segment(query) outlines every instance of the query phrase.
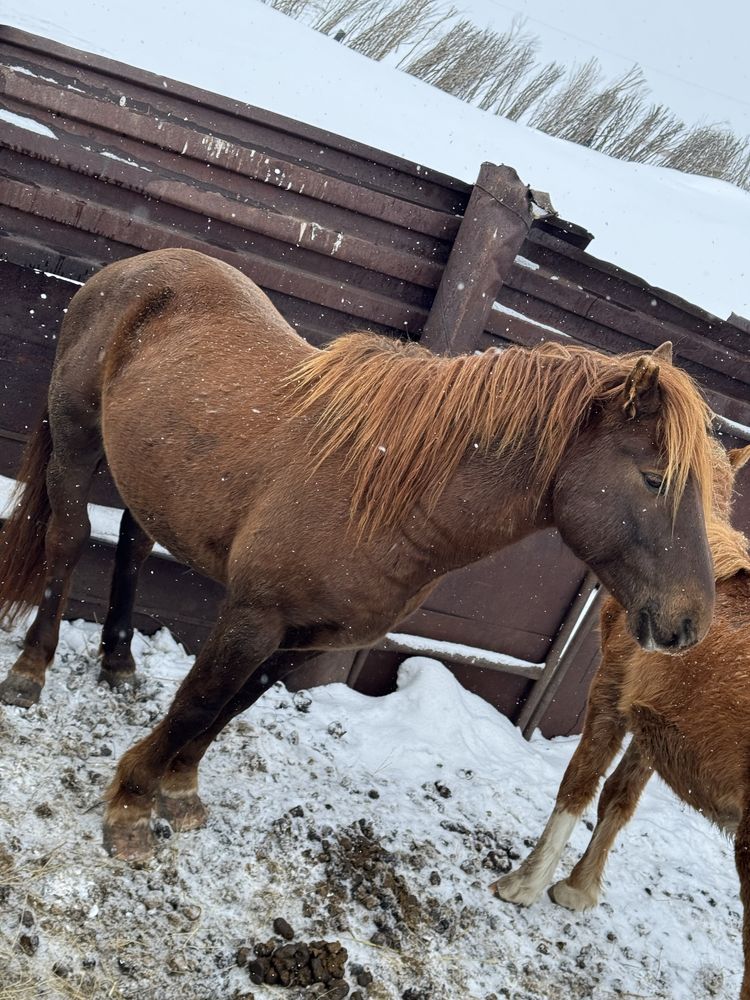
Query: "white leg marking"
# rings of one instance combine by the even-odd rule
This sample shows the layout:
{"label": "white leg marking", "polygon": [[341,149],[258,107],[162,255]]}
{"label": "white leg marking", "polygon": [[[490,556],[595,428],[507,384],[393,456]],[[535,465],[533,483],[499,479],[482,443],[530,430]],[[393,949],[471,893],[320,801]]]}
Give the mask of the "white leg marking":
{"label": "white leg marking", "polygon": [[538,899],[552,879],[564,849],[580,816],[567,811],[555,809],[551,815],[545,828],[536,846],[528,857],[516,871],[496,881],[490,888],[502,899],[524,905],[530,905]]}
{"label": "white leg marking", "polygon": [[592,881],[580,887],[572,886],[566,878],[550,888],[550,895],[554,902],[568,909],[575,911],[583,911],[596,906],[599,898],[599,887],[598,882]]}

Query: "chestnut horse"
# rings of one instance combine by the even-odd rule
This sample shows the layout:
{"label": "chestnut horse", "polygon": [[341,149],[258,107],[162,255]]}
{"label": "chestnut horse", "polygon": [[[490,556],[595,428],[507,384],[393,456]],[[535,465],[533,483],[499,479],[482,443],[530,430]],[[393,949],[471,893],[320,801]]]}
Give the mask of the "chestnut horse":
{"label": "chestnut horse", "polygon": [[551,881],[571,831],[596,792],[600,780],[620,748],[627,730],[634,735],[620,762],[605,783],[598,804],[598,822],[586,852],[567,878],[551,887],[552,900],[575,911],[586,909],[597,904],[604,866],[615,837],[631,817],[649,777],[655,770],[680,798],[735,836],[735,852],[744,912],[743,940],[745,971],[740,1000],[750,1000],[750,687],[750,556],[747,539],[728,524],[734,471],[750,459],[750,446],[717,457],[716,510],[708,531],[716,572],[716,610],[710,630],[702,642],[677,658],[645,652],[633,641],[626,624],[626,611],[611,597],[601,609],[603,659],[591,685],[582,737],[562,780],[553,813],[534,850],[517,871],[495,882],[492,889],[503,899],[527,905],[535,901]]}
{"label": "chestnut horse", "polygon": [[89,534],[86,499],[96,467],[105,456],[125,504],[110,605],[102,633],[103,677],[113,683],[133,676],[131,616],[137,572],[155,539],[191,566],[225,584],[227,596],[215,626],[162,722],[122,758],[109,791],[104,841],[111,853],[131,860],[153,853],[149,820],[154,808],[181,830],[201,825],[206,814],[197,790],[197,764],[216,735],[267,688],[313,651],[370,645],[415,609],[442,576],[552,524],[628,608],[630,627],[643,645],[676,651],[700,640],[711,622],[714,586],[704,518],[711,492],[708,409],[689,377],[671,365],[670,344],[644,357],[609,357],[581,348],[553,345],[449,358],[359,332],[340,338],[321,352],[299,337],[252,281],[220,261],[186,250],[163,250],[115,263],[91,278],[72,300],[62,327],[44,420],[28,446],[20,478],[27,486],[6,528],[0,570],[0,612],[41,601],[21,654],[0,689],[4,701],[25,706],[38,699],[55,647],[70,575]]}

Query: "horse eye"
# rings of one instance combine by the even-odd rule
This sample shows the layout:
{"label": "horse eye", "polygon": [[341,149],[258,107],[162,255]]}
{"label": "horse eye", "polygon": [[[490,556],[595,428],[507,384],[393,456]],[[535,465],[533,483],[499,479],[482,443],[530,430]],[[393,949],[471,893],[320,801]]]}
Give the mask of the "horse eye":
{"label": "horse eye", "polygon": [[647,472],[642,475],[648,489],[653,493],[658,494],[662,491],[664,483],[663,477],[655,473]]}

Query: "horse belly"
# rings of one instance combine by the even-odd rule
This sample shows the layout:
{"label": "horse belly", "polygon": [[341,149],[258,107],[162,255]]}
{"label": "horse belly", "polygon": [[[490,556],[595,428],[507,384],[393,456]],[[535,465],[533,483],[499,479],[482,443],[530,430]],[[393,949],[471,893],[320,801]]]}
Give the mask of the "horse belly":
{"label": "horse belly", "polygon": [[292,569],[288,562],[280,577],[268,572],[268,560],[250,566],[256,581],[259,576],[271,583],[282,582],[284,587],[279,593],[278,605],[284,607],[289,624],[284,641],[285,648],[331,649],[360,648],[375,643],[407,618],[422,603],[436,583],[411,587],[399,587],[368,563],[365,568],[359,559],[333,555],[327,548],[325,568],[319,566],[316,573],[310,560],[303,567],[298,564]]}
{"label": "horse belly", "polygon": [[179,421],[179,406],[167,396],[158,405],[115,396],[106,400],[104,411],[105,452],[113,477],[125,504],[149,535],[181,561],[221,582],[225,582],[228,555],[242,514],[252,505],[254,477],[246,463],[241,469],[227,451],[225,440],[216,428]]}
{"label": "horse belly", "polygon": [[[402,608],[387,609],[378,607],[371,595],[360,594],[354,599],[344,589],[337,599],[327,600],[316,599],[305,607],[295,608],[290,616],[306,623],[298,626],[289,625],[282,646],[289,649],[340,649],[365,647],[381,639],[416,609],[432,587],[410,599]],[[313,614],[316,620],[309,624],[309,619]]]}
{"label": "horse belly", "polygon": [[718,743],[714,746],[702,740],[699,748],[694,747],[690,734],[686,733],[657,713],[644,708],[635,707],[631,710],[629,722],[634,738],[658,774],[677,796],[726,831],[733,832],[740,818],[742,807],[741,797],[743,785],[734,756]]}

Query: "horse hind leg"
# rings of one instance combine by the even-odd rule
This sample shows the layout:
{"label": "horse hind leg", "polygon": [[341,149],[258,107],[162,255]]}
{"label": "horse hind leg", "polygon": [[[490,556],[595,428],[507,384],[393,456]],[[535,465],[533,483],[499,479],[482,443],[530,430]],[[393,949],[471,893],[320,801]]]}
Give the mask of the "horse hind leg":
{"label": "horse hind leg", "polygon": [[44,575],[43,592],[35,618],[26,634],[21,653],[0,685],[0,701],[26,708],[37,702],[45,682],[47,669],[54,656],[58,641],[60,622],[68,596],[72,574],[90,534],[87,500],[92,480],[103,454],[102,443],[97,421],[89,411],[80,423],[69,412],[50,420],[52,449],[46,469],[46,489],[49,506],[49,516],[44,537]]}
{"label": "horse hind leg", "polygon": [[153,541],[137,522],[129,510],[125,509],[122,516],[116,553],[107,615],[103,626],[101,643],[102,663],[99,679],[114,687],[135,681],[136,668],[131,649],[133,632],[132,615],[136,592],[138,575],[143,563],[153,548]]}
{"label": "horse hind leg", "polygon": [[635,742],[631,742],[617,767],[606,781],[601,794],[598,806],[598,821],[587,849],[568,877],[551,887],[549,894],[553,901],[569,909],[580,911],[594,907],[598,902],[602,876],[608,855],[616,837],[632,816],[642,792],[653,770]]}
{"label": "horse hind leg", "polygon": [[275,609],[267,609],[251,604],[228,604],[223,610],[209,640],[200,652],[194,665],[180,686],[166,715],[150,734],[129,750],[119,762],[115,777],[106,793],[107,805],[103,835],[105,848],[110,854],[126,860],[142,860],[153,856],[154,840],[149,824],[153,806],[163,778],[171,763],[186,746],[214,725],[229,701],[240,692],[255,669],[277,649],[283,634],[281,621]]}
{"label": "horse hind leg", "polygon": [[162,818],[168,821],[174,830],[183,832],[199,828],[205,823],[208,814],[198,792],[198,769],[201,761],[210,746],[230,721],[250,707],[273,685],[295,671],[309,659],[319,655],[319,651],[282,651],[277,652],[257,667],[240,691],[227,702],[212,726],[190,742],[174,757],[161,780],[155,801],[155,812]]}

